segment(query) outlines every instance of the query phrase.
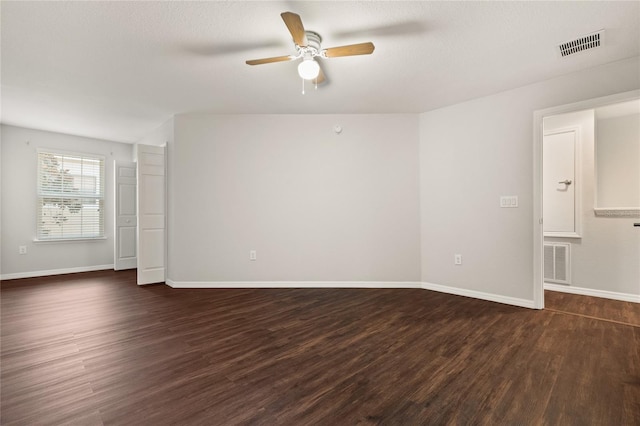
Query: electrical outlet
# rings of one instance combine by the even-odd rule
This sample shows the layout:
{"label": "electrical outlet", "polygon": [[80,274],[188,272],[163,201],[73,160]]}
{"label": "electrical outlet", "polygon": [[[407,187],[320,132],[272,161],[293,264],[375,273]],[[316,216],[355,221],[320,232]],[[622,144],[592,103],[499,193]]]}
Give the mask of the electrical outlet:
{"label": "electrical outlet", "polygon": [[500,207],[503,208],[517,208],[518,206],[518,196],[501,196],[500,199]]}
{"label": "electrical outlet", "polygon": [[454,257],[454,264],[457,265],[462,265],[462,255],[460,254],[455,254]]}
{"label": "electrical outlet", "polygon": [[258,260],[257,259],[257,252],[254,250],[250,250],[249,255],[249,260],[254,261]]}
{"label": "electrical outlet", "polygon": [[27,246],[19,246],[19,253],[20,255],[24,255],[27,254]]}

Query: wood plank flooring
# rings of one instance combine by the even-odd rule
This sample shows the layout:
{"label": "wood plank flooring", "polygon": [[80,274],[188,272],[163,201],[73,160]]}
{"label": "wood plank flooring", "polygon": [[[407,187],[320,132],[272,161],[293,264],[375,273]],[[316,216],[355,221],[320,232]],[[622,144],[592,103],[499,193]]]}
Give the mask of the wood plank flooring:
{"label": "wood plank flooring", "polygon": [[636,303],[612,300],[604,300],[600,298],[571,294],[560,292],[545,290],[545,309],[563,313],[583,316],[640,327],[640,305]]}
{"label": "wood plank flooring", "polygon": [[136,287],[134,271],[100,272],[2,282],[1,286],[1,425],[225,425],[240,424],[287,425],[418,424],[539,425],[640,425],[640,305],[610,305],[603,299],[580,301],[567,294],[546,304],[554,306],[543,312],[422,290],[362,289],[240,289],[180,290],[161,285]]}

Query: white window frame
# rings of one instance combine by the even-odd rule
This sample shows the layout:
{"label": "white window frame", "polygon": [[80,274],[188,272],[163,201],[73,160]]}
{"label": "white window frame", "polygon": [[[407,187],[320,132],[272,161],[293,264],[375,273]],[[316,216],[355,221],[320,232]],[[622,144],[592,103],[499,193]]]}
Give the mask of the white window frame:
{"label": "white window frame", "polygon": [[[36,209],[36,242],[61,242],[91,240],[105,240],[105,183],[106,182],[105,157],[101,155],[83,153],[71,152],[55,149],[41,148],[37,150],[37,173],[36,192],[37,196]],[[48,191],[41,186],[42,181],[41,179],[43,171],[41,159],[43,154],[50,154],[55,156],[64,158],[85,159],[99,162],[99,183],[93,192],[82,192],[81,188],[78,192],[71,193],[62,191]],[[43,222],[43,198],[77,199],[86,200],[95,200],[98,207],[98,231],[95,233],[84,234],[82,230],[78,233],[68,232],[66,236],[63,229],[61,235],[47,236]],[[78,177],[89,176],[95,179],[95,175],[82,172],[73,176],[80,176]],[[95,229],[95,221],[92,225]]]}

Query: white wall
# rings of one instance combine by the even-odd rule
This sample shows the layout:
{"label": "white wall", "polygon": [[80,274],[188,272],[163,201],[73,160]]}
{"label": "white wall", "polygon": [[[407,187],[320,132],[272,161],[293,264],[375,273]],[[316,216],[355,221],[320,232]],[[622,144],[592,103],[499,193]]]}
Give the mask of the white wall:
{"label": "white wall", "polygon": [[3,236],[2,225],[3,225],[2,218],[3,205],[2,200],[2,185],[3,181],[2,176],[2,130],[1,124],[0,127],[0,280],[2,276],[2,241],[4,240]]}
{"label": "white wall", "polygon": [[158,146],[162,146],[166,144],[173,139],[174,129],[174,118],[172,117],[152,132],[145,136],[136,143],[141,144]]}
{"label": "white wall", "polygon": [[[113,263],[113,160],[130,161],[132,157],[132,145],[10,126],[2,125],[1,166],[2,175],[1,184],[2,211],[1,268],[4,279],[38,275],[42,272],[52,273],[63,270],[77,270],[107,267]],[[47,242],[35,243],[36,213],[36,197],[37,165],[36,152],[37,148],[49,148],[72,152],[87,153],[103,155],[106,159],[105,166],[106,179],[105,192],[105,228],[106,240],[79,242],[65,242],[61,243]],[[22,245],[27,246],[27,255],[19,255],[17,248]]]}
{"label": "white wall", "polygon": [[[168,278],[176,282],[279,281],[340,281],[427,282],[446,286],[453,291],[472,292],[531,300],[533,291],[533,183],[533,110],[640,88],[640,69],[637,57],[422,114],[390,115],[181,115],[154,134],[174,136],[169,142]],[[39,146],[102,153],[109,159],[130,160],[133,151],[128,145],[2,126],[2,274],[113,263],[111,211],[107,209],[107,241],[87,243],[34,244],[35,220],[35,149]],[[499,195],[518,195],[520,206],[516,209],[499,209]],[[107,168],[107,203],[112,203],[111,168]],[[453,266],[453,253],[463,254],[463,266]],[[17,245],[28,245],[28,256],[18,256]],[[258,261],[248,261],[248,250],[258,250]],[[9,186],[15,177],[25,181],[24,187]],[[333,132],[335,123],[345,128],[339,136]]]}
{"label": "white wall", "polygon": [[[175,121],[175,142],[169,145],[169,278],[176,282],[263,281],[419,281],[418,115],[179,115]],[[249,250],[257,250],[257,261],[248,261]],[[341,134],[334,133],[336,123],[344,128]]]}
{"label": "white wall", "polygon": [[[639,58],[635,57],[546,81],[422,114],[420,118],[420,139],[421,261],[423,281],[448,286],[452,288],[529,300],[533,299],[533,114],[537,110],[640,88],[640,73]],[[520,208],[502,210],[499,206],[499,195],[518,195]],[[463,254],[463,266],[453,266],[453,253]]]}
{"label": "white wall", "polygon": [[598,207],[640,207],[640,114],[632,114],[623,116],[597,120],[597,173]]}

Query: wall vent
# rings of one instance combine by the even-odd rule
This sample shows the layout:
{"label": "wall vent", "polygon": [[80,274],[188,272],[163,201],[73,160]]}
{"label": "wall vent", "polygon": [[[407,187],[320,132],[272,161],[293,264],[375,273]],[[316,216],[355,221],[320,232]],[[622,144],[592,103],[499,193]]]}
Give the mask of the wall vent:
{"label": "wall vent", "polygon": [[559,45],[558,47],[561,56],[564,57],[587,50],[599,47],[604,43],[604,29],[590,34],[582,36],[574,40],[568,41]]}
{"label": "wall vent", "polygon": [[570,243],[544,243],[544,281],[554,283],[567,284],[571,284],[571,274]]}

